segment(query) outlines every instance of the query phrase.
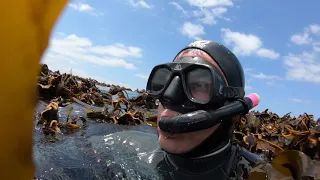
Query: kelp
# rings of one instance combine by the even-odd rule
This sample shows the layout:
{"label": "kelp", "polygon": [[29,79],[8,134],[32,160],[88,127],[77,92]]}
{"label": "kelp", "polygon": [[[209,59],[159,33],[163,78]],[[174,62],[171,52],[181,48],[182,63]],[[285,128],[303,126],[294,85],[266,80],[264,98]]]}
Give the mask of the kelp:
{"label": "kelp", "polygon": [[320,146],[319,142],[320,138],[320,128],[317,122],[314,121],[313,116],[306,113],[297,117],[291,117],[289,113],[280,118],[276,113],[269,112],[267,108],[264,112],[252,111],[245,115],[236,125],[234,133],[234,141],[235,141],[250,151],[261,155],[270,161],[277,155],[285,151],[292,150],[296,150],[304,153],[312,159],[319,159]]}
{"label": "kelp", "polygon": [[[64,102],[65,103],[71,102],[76,99],[86,104],[101,107],[103,107],[107,104],[111,105],[116,105],[118,102],[130,104],[132,106],[145,107],[149,109],[153,109],[156,107],[154,99],[147,96],[145,90],[135,90],[135,92],[140,94],[139,96],[129,99],[125,95],[127,90],[128,91],[134,92],[130,89],[116,85],[102,83],[90,78],[83,78],[78,76],[72,75],[72,72],[68,74],[66,73],[61,74],[59,71],[51,71],[46,64],[41,64],[41,71],[38,77],[38,93],[40,100],[49,101],[53,99],[60,98],[60,103]],[[109,88],[108,92],[103,92],[96,86],[110,87]],[[111,97],[117,95],[119,99],[113,101]]]}
{"label": "kelp", "polygon": [[[145,90],[138,90],[134,91],[139,95],[134,97],[129,97],[127,91],[132,92],[132,90],[128,88],[102,83],[90,78],[85,78],[65,73],[62,74],[58,71],[51,71],[46,64],[41,64],[41,71],[38,77],[38,95],[41,101],[48,103],[47,108],[39,114],[40,118],[36,125],[43,125],[43,132],[46,134],[62,133],[60,128],[67,129],[77,129],[82,127],[77,122],[81,119],[83,125],[86,125],[86,118],[102,123],[110,123],[122,125],[138,125],[146,123],[156,127],[156,116],[144,113],[151,109],[155,109],[156,105],[154,100],[148,96]],[[60,122],[58,118],[59,107],[71,106],[73,102],[84,106],[87,110],[86,117],[81,117],[73,119],[69,122],[69,117],[72,112],[72,107],[71,107],[68,115],[67,122]],[[97,86],[109,87],[109,91],[103,91]],[[104,108],[100,111],[94,110],[91,106]]]}
{"label": "kelp", "polygon": [[62,133],[61,128],[63,128],[66,130],[73,129],[77,129],[81,127],[81,125],[77,123],[78,119],[82,121],[82,125],[85,126],[86,124],[86,119],[82,117],[76,118],[70,120],[69,118],[71,113],[72,113],[73,108],[71,107],[68,114],[66,121],[64,122],[59,121],[58,117],[58,103],[55,101],[51,101],[46,107],[44,111],[40,113],[40,117],[38,123],[37,121],[37,125],[43,125],[42,131],[43,129],[44,134],[49,135],[54,135],[57,133]]}
{"label": "kelp", "polygon": [[268,180],[272,179],[285,180],[310,180],[317,179],[317,166],[315,161],[314,161],[308,156],[304,153],[300,151],[294,150],[287,150],[277,154],[273,160],[269,163],[261,163],[256,166],[252,169],[250,174],[248,178],[250,180]]}

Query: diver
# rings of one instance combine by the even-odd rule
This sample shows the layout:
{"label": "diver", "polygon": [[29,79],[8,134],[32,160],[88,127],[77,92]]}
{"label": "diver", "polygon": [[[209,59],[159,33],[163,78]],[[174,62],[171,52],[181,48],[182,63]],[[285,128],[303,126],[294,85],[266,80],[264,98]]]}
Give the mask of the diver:
{"label": "diver", "polygon": [[[151,72],[148,81],[146,89],[149,95],[157,99],[158,105],[158,138],[161,151],[152,155],[151,162],[158,169],[159,175],[165,179],[215,179],[219,180],[230,179],[246,179],[251,167],[248,164],[252,165],[265,162],[262,158],[232,143],[231,139],[234,126],[240,116],[233,112],[233,107],[232,102],[244,98],[245,79],[243,69],[237,57],[228,49],[224,46],[216,42],[203,40],[192,43],[180,51],[171,63],[161,64],[154,67]],[[224,116],[217,117],[218,121],[213,124],[205,121],[210,115],[197,115],[196,111],[213,111],[228,106],[230,107],[224,109]],[[209,118],[216,118],[212,116]]]}

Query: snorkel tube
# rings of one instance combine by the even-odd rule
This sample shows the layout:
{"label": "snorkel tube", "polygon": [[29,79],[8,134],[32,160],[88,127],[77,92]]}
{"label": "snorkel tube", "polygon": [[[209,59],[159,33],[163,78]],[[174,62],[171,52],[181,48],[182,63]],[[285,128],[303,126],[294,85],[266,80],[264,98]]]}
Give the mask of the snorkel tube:
{"label": "snorkel tube", "polygon": [[258,94],[252,93],[242,99],[239,99],[228,104],[218,109],[214,110],[204,111],[206,110],[199,110],[192,112],[180,115],[173,117],[164,117],[159,120],[159,128],[163,131],[169,133],[176,134],[192,132],[207,129],[214,126],[219,123],[223,121],[223,119],[241,114],[245,114],[249,112],[249,110],[255,107],[259,104],[260,98]]}

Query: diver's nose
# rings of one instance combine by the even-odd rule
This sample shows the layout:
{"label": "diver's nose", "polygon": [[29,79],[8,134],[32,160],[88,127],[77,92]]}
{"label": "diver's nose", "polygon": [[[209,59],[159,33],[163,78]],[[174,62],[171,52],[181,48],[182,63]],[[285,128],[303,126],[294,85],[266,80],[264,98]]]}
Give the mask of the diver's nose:
{"label": "diver's nose", "polygon": [[173,103],[173,102],[177,103],[181,101],[182,99],[181,94],[182,96],[183,90],[182,83],[180,78],[179,76],[175,76],[170,83],[168,87],[165,91],[163,95],[163,99],[168,102]]}

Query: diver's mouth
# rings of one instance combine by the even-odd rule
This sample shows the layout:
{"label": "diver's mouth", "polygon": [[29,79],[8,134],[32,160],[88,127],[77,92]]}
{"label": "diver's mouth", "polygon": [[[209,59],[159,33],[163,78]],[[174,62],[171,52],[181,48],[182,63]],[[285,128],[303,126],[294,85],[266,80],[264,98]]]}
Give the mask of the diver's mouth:
{"label": "diver's mouth", "polygon": [[[164,137],[166,139],[175,139],[178,135],[179,134],[170,133],[162,131],[160,128],[158,128],[161,133]],[[177,116],[182,114],[180,113],[175,114],[177,115],[171,116],[169,117],[172,117]],[[169,116],[161,116],[163,117],[161,117],[159,118],[167,117]]]}
{"label": "diver's mouth", "polygon": [[162,135],[163,135],[165,139],[175,139],[177,136],[177,134],[175,134],[164,132],[160,130]]}

